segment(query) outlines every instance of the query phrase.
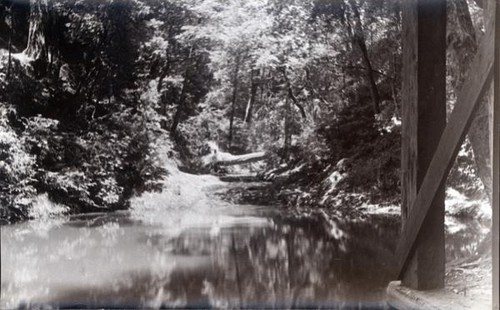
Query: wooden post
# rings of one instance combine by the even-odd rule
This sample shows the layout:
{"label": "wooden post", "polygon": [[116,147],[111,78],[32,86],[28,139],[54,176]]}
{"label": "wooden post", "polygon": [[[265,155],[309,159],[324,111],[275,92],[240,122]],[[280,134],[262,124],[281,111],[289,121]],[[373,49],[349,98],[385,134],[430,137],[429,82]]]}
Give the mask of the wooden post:
{"label": "wooden post", "polygon": [[[408,216],[440,139],[441,134],[446,124],[446,0],[405,0],[403,4],[403,93],[402,112],[403,116],[402,149],[402,216],[403,228],[413,220]],[[408,287],[421,290],[444,287],[445,257],[444,232],[444,189],[442,185],[433,201],[429,212],[425,218],[421,230],[418,235],[414,249],[402,275],[403,284]]]}
{"label": "wooden post", "polygon": [[494,28],[492,23],[495,19],[489,19],[486,33],[482,39],[463,85],[457,97],[457,101],[446,126],[441,136],[439,144],[427,171],[414,202],[405,218],[411,218],[411,221],[407,221],[397,246],[396,254],[399,274],[403,270],[412,251],[427,214],[431,208],[436,195],[444,184],[472,122],[473,117],[484,95],[491,84],[493,76],[494,44]]}
{"label": "wooden post", "polygon": [[493,282],[493,309],[497,310],[500,308],[499,293],[500,288],[499,277],[499,262],[500,258],[499,253],[499,231],[500,225],[499,221],[500,203],[500,26],[500,1],[497,0],[495,6],[495,35],[494,74],[494,88],[493,119],[492,132],[492,160],[493,186],[492,212],[493,216],[492,225],[492,237],[493,242],[492,249],[492,254],[493,270],[492,274]]}

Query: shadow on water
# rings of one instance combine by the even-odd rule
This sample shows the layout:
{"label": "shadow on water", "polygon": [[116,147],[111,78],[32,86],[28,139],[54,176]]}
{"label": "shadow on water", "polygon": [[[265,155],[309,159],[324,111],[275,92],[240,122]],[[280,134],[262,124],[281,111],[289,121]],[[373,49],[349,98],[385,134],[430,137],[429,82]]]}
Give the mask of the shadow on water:
{"label": "shadow on water", "polygon": [[447,263],[449,262],[475,256],[475,255],[482,254],[490,250],[491,245],[489,232],[491,223],[488,221],[482,221],[469,218],[453,218],[449,217],[447,220],[447,228],[445,231],[445,242]]}
{"label": "shadow on water", "polygon": [[[47,287],[38,295],[20,299],[21,307],[107,308],[176,307],[187,308],[232,307],[255,308],[324,308],[361,309],[382,308],[385,288],[394,269],[393,258],[395,246],[399,236],[399,220],[393,216],[374,215],[362,220],[336,218],[329,223],[319,216],[297,218],[286,216],[281,212],[240,206],[242,211],[224,215],[232,220],[214,230],[214,221],[190,226],[174,232],[133,219],[125,212],[102,215],[81,215],[51,228],[45,237],[35,236],[30,238],[22,226],[10,234],[17,237],[2,245],[2,249],[13,250],[13,254],[2,254],[2,260],[9,266],[2,266],[2,271],[10,272],[6,279],[2,278],[2,288],[14,294],[26,283],[34,287]],[[482,227],[469,223],[465,226],[466,232],[456,230],[447,233],[447,255],[452,258],[468,255],[468,245],[477,241],[479,237],[473,237]],[[37,273],[36,277],[27,279],[18,276],[22,264],[25,274]],[[2,293],[2,300],[11,293]],[[9,286],[9,281],[19,281]]]}
{"label": "shadow on water", "polygon": [[153,271],[124,271],[109,287],[69,289],[59,293],[49,304],[78,307],[87,306],[111,306],[187,307],[191,308],[204,307],[292,307],[365,308],[378,308],[383,306],[383,293],[392,267],[391,260],[399,227],[397,221],[385,217],[373,218],[369,221],[345,222],[337,220],[335,229],[327,225],[319,218],[289,218],[276,213],[271,216],[270,225],[255,227],[251,225],[241,224],[221,229],[216,235],[211,235],[209,228],[199,227],[185,231],[176,237],[158,234],[140,238],[139,242],[145,242],[157,250],[185,257],[206,257],[203,262],[187,268],[173,268],[164,274]]}
{"label": "shadow on water", "polygon": [[138,221],[134,220],[130,217],[130,213],[126,211],[118,211],[111,213],[98,213],[80,214],[71,216],[71,220],[62,225],[79,228],[84,227],[99,227],[111,223],[115,223],[121,226],[130,226],[138,223]]}

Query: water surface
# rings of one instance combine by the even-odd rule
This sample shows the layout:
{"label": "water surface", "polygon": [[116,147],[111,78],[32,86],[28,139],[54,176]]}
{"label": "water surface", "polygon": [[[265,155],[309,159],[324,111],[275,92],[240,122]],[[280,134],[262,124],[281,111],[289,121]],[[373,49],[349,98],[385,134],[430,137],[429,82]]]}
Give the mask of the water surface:
{"label": "water surface", "polygon": [[[151,222],[137,219],[127,212],[83,215],[45,221],[31,221],[2,227],[1,306],[6,307],[51,305],[61,307],[235,307],[304,307],[309,306],[344,307],[373,306],[382,306],[387,276],[393,265],[391,261],[399,226],[395,219],[378,217],[363,221],[334,220],[329,224],[317,217],[294,218],[285,216],[283,212],[262,207],[234,205],[213,207],[192,222],[177,212],[173,218]],[[191,211],[186,217],[194,217]]]}
{"label": "water surface", "polygon": [[[79,308],[170,307],[278,307],[383,308],[385,287],[394,271],[393,257],[395,245],[400,233],[397,216],[373,215],[360,220],[336,218],[326,222],[321,216],[298,217],[288,216],[277,208],[226,204],[222,203],[195,210],[173,210],[141,211],[139,216],[133,212],[79,215],[63,218],[30,221],[1,227],[1,308],[53,306]],[[484,233],[484,225],[470,221],[452,223],[447,220],[447,255],[449,260],[474,253]]]}

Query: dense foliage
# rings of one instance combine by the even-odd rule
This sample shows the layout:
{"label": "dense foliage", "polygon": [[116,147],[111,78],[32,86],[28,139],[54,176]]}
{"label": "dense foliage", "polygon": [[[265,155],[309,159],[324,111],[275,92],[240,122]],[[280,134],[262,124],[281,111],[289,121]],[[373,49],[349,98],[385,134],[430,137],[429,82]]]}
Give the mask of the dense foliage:
{"label": "dense foliage", "polygon": [[[36,194],[48,193],[52,200],[67,205],[74,213],[127,208],[131,196],[159,188],[157,183],[165,174],[160,158],[177,156],[192,169],[199,166],[199,158],[209,152],[208,142],[216,143],[221,150],[239,154],[257,151],[270,152],[266,178],[288,176],[281,193],[289,189],[301,189],[285,199],[290,203],[330,204],[342,194],[363,194],[362,202],[398,202],[399,188],[401,45],[401,14],[398,0],[331,0],[230,0],[179,1],[169,0],[109,0],[103,1],[69,0],[0,0],[0,217],[8,221],[25,218]],[[481,10],[461,0],[450,5],[450,24],[460,26],[468,18],[468,28],[450,27],[450,63],[460,61],[460,56],[472,49],[470,31],[480,32],[481,24],[470,22]],[[450,183],[457,188],[466,181],[474,185],[463,190],[475,194],[479,184],[471,159],[471,148],[483,152],[472,139],[464,148]],[[451,103],[465,69],[460,67],[449,75]]]}
{"label": "dense foliage", "polygon": [[[138,36],[137,27],[148,22],[142,14],[138,14],[138,4],[126,1],[105,3],[54,1],[34,1],[29,3],[2,1],[3,19],[11,30],[3,41],[2,60],[0,85],[1,91],[0,100],[2,116],[2,149],[4,181],[2,185],[2,218],[12,221],[26,217],[26,210],[35,194],[47,192],[52,200],[63,203],[76,212],[126,208],[132,194],[156,188],[153,181],[161,178],[161,168],[156,165],[153,146],[158,132],[154,131],[158,121],[155,110],[141,97],[145,87],[137,58],[140,46],[150,38]],[[11,40],[11,34],[24,31],[20,41]],[[26,25],[17,29],[16,24]]]}

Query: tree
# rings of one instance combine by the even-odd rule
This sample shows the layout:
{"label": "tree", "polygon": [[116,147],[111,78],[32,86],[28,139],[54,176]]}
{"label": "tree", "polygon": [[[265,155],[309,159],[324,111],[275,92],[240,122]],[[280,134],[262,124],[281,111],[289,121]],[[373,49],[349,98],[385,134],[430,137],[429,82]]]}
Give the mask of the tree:
{"label": "tree", "polygon": [[[4,189],[15,188],[19,177],[24,178],[24,187],[34,189],[23,197],[23,208],[17,207],[18,193],[7,189],[2,200],[2,217],[16,219],[27,216],[31,203],[37,194],[48,193],[51,199],[69,206],[73,213],[124,208],[128,206],[130,197],[145,190],[155,189],[155,181],[162,177],[162,170],[155,161],[154,142],[160,133],[152,131],[158,119],[153,108],[140,99],[144,84],[136,60],[143,39],[133,30],[141,16],[138,2],[119,3],[115,1],[103,2],[53,1],[32,0],[28,7],[29,17],[22,19],[21,7],[14,8],[13,23],[19,23],[16,35],[12,36],[12,31],[0,33],[11,38],[17,51],[24,50],[23,54],[16,54],[12,61],[9,79],[0,78],[0,102],[2,109],[8,111],[8,122],[2,125],[14,133],[20,141],[16,151],[11,147],[6,149],[6,157],[14,155],[29,158],[34,171],[28,175],[19,166],[7,180]],[[23,40],[26,36],[24,49],[17,47]],[[5,11],[4,2],[0,7]],[[8,67],[0,66],[1,71]]]}
{"label": "tree", "polygon": [[[221,91],[226,93],[228,103],[225,108],[227,112],[229,121],[227,136],[227,144],[231,149],[234,136],[236,118],[243,120],[245,111],[242,107],[242,97],[246,97],[249,93],[242,93],[242,84],[246,84],[251,79],[253,58],[255,49],[259,47],[259,42],[269,29],[271,18],[265,11],[266,1],[254,1],[250,3],[245,1],[233,1],[228,4],[221,1],[205,1],[201,3],[193,3],[189,8],[201,21],[197,24],[186,27],[185,39],[194,42],[205,42],[209,54],[210,68],[213,73],[215,82],[212,89],[213,93]],[[255,101],[256,84],[254,80],[253,92]],[[253,86],[249,86],[250,92]]]}
{"label": "tree", "polygon": [[[467,72],[477,51],[479,41],[477,37],[467,1],[463,0],[449,2],[448,6],[449,16],[448,21],[449,25],[447,38],[448,42],[448,52],[451,63],[451,72],[452,84],[455,96],[461,88]],[[478,174],[485,188],[488,197],[492,198],[492,181],[490,161],[489,128],[488,95],[482,102],[471,125],[468,136],[474,155],[475,163]]]}

